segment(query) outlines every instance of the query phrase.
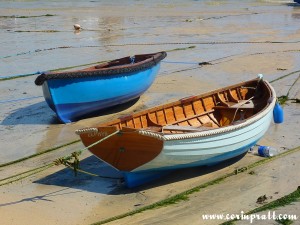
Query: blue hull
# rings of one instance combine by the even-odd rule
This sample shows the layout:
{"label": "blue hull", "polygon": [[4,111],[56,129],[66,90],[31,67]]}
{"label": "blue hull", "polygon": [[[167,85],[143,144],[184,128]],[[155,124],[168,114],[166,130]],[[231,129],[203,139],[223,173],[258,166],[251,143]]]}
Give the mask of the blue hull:
{"label": "blue hull", "polygon": [[206,160],[197,161],[190,164],[186,164],[178,165],[171,167],[160,168],[159,170],[151,170],[135,172],[125,172],[123,173],[126,186],[129,188],[133,188],[147,183],[158,179],[164,176],[177,169],[188,168],[200,166],[209,166],[217,164],[229,159],[236,157],[245,153],[253,146],[258,142],[256,141],[239,149],[238,149],[210,158]]}
{"label": "blue hull", "polygon": [[43,85],[43,91],[45,99],[50,108],[55,112],[60,120],[65,123],[72,122],[94,112],[127,102],[137,98],[145,92],[151,85],[155,79],[160,67],[160,64],[148,69],[140,72],[114,75],[109,77],[104,76],[85,78],[61,79],[57,79],[47,80]]}

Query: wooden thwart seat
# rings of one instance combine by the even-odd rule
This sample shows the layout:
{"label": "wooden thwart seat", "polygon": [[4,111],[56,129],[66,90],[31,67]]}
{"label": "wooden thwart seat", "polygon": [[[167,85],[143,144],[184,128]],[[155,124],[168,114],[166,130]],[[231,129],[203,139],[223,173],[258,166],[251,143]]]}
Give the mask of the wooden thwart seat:
{"label": "wooden thwart seat", "polygon": [[252,100],[242,100],[237,103],[226,106],[215,106],[214,109],[230,109],[228,110],[233,109],[254,109],[255,107],[255,106]]}
{"label": "wooden thwart seat", "polygon": [[212,124],[213,123],[207,123],[197,127],[193,126],[188,126],[172,125],[167,125],[162,127],[162,131],[166,130],[171,131],[175,131],[192,132],[203,131],[213,129]]}

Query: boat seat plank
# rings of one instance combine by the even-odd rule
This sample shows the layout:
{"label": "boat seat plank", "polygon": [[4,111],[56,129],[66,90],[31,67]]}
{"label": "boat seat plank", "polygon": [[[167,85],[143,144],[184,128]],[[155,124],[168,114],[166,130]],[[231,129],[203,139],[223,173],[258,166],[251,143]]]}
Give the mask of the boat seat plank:
{"label": "boat seat plank", "polygon": [[187,126],[171,125],[167,125],[162,128],[163,131],[167,130],[170,131],[184,131],[186,132],[197,131],[195,132],[199,131],[203,131],[212,129],[212,127],[204,126],[195,127],[193,126]]}
{"label": "boat seat plank", "polygon": [[236,108],[245,108],[254,109],[255,107],[255,106],[252,100],[241,100],[236,104],[232,105],[229,107]]}
{"label": "boat seat plank", "polygon": [[229,106],[215,106],[214,109],[230,109],[228,110],[233,109],[254,109],[255,107],[254,103],[253,102],[253,101],[246,100],[242,100],[237,103],[233,104],[232,104]]}

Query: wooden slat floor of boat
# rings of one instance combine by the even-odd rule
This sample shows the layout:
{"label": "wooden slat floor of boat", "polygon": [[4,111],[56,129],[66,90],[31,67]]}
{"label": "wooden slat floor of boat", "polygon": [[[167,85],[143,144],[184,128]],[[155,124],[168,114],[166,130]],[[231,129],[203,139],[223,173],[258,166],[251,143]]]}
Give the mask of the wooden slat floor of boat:
{"label": "wooden slat floor of boat", "polygon": [[[204,112],[197,115],[194,115],[172,123],[166,124],[160,124],[156,123],[152,120],[151,119],[149,114],[147,114],[147,119],[149,123],[147,124],[152,124],[149,126],[141,129],[157,132],[172,133],[176,132],[176,133],[180,132],[180,133],[200,131],[218,127],[220,126],[218,122],[214,116],[213,115],[214,110],[210,110],[205,112]],[[207,117],[206,121],[201,120],[201,117],[205,117],[203,116]],[[196,123],[191,120],[197,120],[197,123]]]}

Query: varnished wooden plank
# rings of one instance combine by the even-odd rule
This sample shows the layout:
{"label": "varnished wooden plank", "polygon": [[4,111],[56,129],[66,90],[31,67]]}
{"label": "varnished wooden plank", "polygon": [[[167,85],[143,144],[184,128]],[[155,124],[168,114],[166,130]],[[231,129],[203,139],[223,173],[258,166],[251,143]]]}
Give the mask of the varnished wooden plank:
{"label": "varnished wooden plank", "polygon": [[197,99],[197,100],[193,102],[193,106],[196,113],[194,114],[199,114],[203,112],[204,111],[205,111],[203,107],[202,103],[200,99]]}
{"label": "varnished wooden plank", "polygon": [[165,116],[163,110],[159,110],[159,112],[158,110],[156,114],[157,116],[157,123],[161,125],[167,124],[166,119],[165,121]]}
{"label": "varnished wooden plank", "polygon": [[174,123],[177,119],[173,116],[175,116],[174,114],[173,107],[172,107],[165,109],[165,112],[167,124]]}
{"label": "varnished wooden plank", "polygon": [[213,101],[213,100],[212,96],[208,96],[210,97],[203,98],[203,102],[205,106],[206,110],[211,110],[215,105]]}
{"label": "varnished wooden plank", "polygon": [[176,106],[175,105],[174,110],[177,120],[181,120],[185,118],[186,118],[184,114],[182,106]]}
{"label": "varnished wooden plank", "polygon": [[183,106],[185,117],[189,117],[195,115],[195,112],[194,111],[191,103],[187,104],[183,105]]}

